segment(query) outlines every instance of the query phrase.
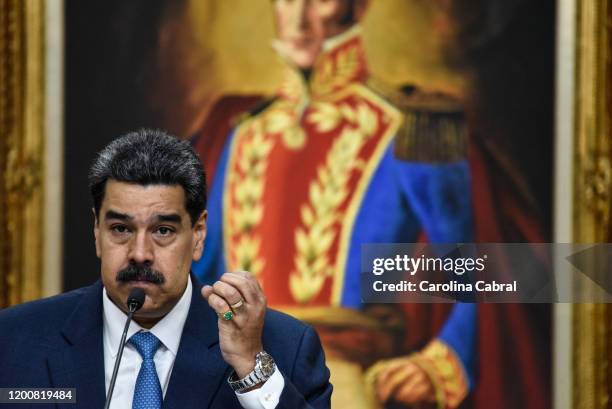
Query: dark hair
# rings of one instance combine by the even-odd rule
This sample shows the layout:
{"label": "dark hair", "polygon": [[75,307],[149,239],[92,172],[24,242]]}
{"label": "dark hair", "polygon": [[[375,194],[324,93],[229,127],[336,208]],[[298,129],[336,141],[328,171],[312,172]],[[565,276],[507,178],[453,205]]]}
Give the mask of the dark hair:
{"label": "dark hair", "polygon": [[99,219],[99,213],[105,193],[106,183],[108,179],[142,185],[179,185],[183,187],[185,194],[185,205],[193,226],[206,207],[206,189],[205,174],[200,160],[188,141],[183,141],[161,130],[142,129],[135,132],[131,132],[114,140],[98,153],[90,168],[89,175],[89,186],[93,201],[95,214]]}

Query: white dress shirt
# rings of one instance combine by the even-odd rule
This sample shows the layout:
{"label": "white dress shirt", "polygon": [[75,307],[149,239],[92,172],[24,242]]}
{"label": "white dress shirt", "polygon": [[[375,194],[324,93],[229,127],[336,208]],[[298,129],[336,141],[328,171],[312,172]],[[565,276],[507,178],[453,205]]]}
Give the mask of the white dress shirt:
{"label": "white dress shirt", "polygon": [[[165,396],[180,342],[182,331],[188,315],[193,289],[190,279],[187,288],[179,301],[167,315],[149,330],[162,342],[154,357],[154,361],[164,397]],[[127,316],[109,298],[104,287],[103,292],[103,332],[105,379],[106,393],[109,387],[122,333]],[[134,346],[126,342],[114,389],[110,409],[117,409],[131,408],[137,376],[143,359]],[[245,393],[236,393],[239,403],[246,409],[271,409],[277,407],[284,385],[284,378],[277,369],[262,387]],[[129,327],[126,340],[139,331],[148,331],[132,320]]]}

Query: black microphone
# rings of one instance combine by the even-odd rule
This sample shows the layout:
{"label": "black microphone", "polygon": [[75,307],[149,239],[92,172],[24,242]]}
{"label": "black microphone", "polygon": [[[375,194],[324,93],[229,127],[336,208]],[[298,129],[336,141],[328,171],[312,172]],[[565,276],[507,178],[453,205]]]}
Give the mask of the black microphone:
{"label": "black microphone", "polygon": [[127,301],[128,311],[132,314],[138,310],[142,307],[145,301],[145,293],[143,289],[139,287],[135,287],[129,293]]}
{"label": "black microphone", "polygon": [[130,292],[127,299],[128,314],[125,326],[122,335],[110,383],[104,408],[105,409],[109,408],[114,388],[119,367],[125,344],[125,341],[129,327],[131,321],[135,312],[143,306],[145,299],[145,293],[143,289],[135,286]]}

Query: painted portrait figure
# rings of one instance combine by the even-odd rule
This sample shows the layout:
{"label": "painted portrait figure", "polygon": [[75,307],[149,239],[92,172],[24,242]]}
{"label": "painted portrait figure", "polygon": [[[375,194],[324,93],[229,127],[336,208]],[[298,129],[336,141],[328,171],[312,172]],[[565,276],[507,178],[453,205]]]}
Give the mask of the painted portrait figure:
{"label": "painted portrait figure", "polygon": [[[322,341],[332,373],[334,407],[465,407],[534,408],[550,407],[550,307],[542,305],[444,304],[361,304],[359,287],[361,245],[367,243],[418,242],[546,242],[551,240],[552,93],[555,1],[514,0],[426,0],[258,0],[112,1],[93,9],[80,2],[67,2],[67,64],[66,213],[78,215],[80,160],[103,145],[109,135],[143,126],[163,128],[186,139],[190,137],[206,168],[211,219],[202,262],[193,265],[194,274],[209,282],[228,269],[246,269],[257,275],[272,306],[313,324]],[[75,224],[66,227],[66,288],[75,288],[90,272],[82,237],[90,233],[90,226]]]}
{"label": "painted portrait figure", "polygon": [[[201,132],[193,142],[206,157],[209,146],[225,143],[214,173],[209,210],[222,222],[210,224],[204,260],[194,266],[194,273],[204,278],[228,268],[252,271],[265,289],[270,305],[314,324],[323,340],[335,387],[334,405],[372,407],[396,401],[407,404],[436,402],[456,408],[473,385],[476,307],[470,304],[456,304],[438,334],[429,334],[430,342],[421,350],[401,361],[379,362],[402,354],[405,333],[414,329],[404,327],[403,309],[386,306],[363,305],[359,298],[360,244],[376,242],[469,242],[474,240],[466,143],[465,121],[459,103],[449,96],[409,85],[397,90],[370,76],[358,24],[367,7],[367,1],[305,1],[275,0],[273,4],[277,33],[275,48],[286,64],[286,76],[275,95],[244,115],[226,139],[213,132]],[[400,383],[412,386],[401,388],[389,379],[399,363],[406,374]],[[372,391],[362,387],[369,367]]]}

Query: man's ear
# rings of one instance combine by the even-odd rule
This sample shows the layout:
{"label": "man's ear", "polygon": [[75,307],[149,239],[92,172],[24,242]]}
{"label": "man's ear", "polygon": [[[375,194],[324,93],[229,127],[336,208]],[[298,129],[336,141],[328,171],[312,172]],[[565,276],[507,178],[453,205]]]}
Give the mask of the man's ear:
{"label": "man's ear", "polygon": [[99,222],[94,208],[92,208],[92,212],[94,217],[94,233],[95,243],[96,253],[97,257],[100,257],[101,253],[99,242]]}
{"label": "man's ear", "polygon": [[204,244],[205,239],[207,230],[206,224],[207,220],[207,212],[208,211],[204,210],[196,222],[193,228],[194,230],[194,248],[192,257],[194,261],[198,261],[200,259],[203,252]]}

